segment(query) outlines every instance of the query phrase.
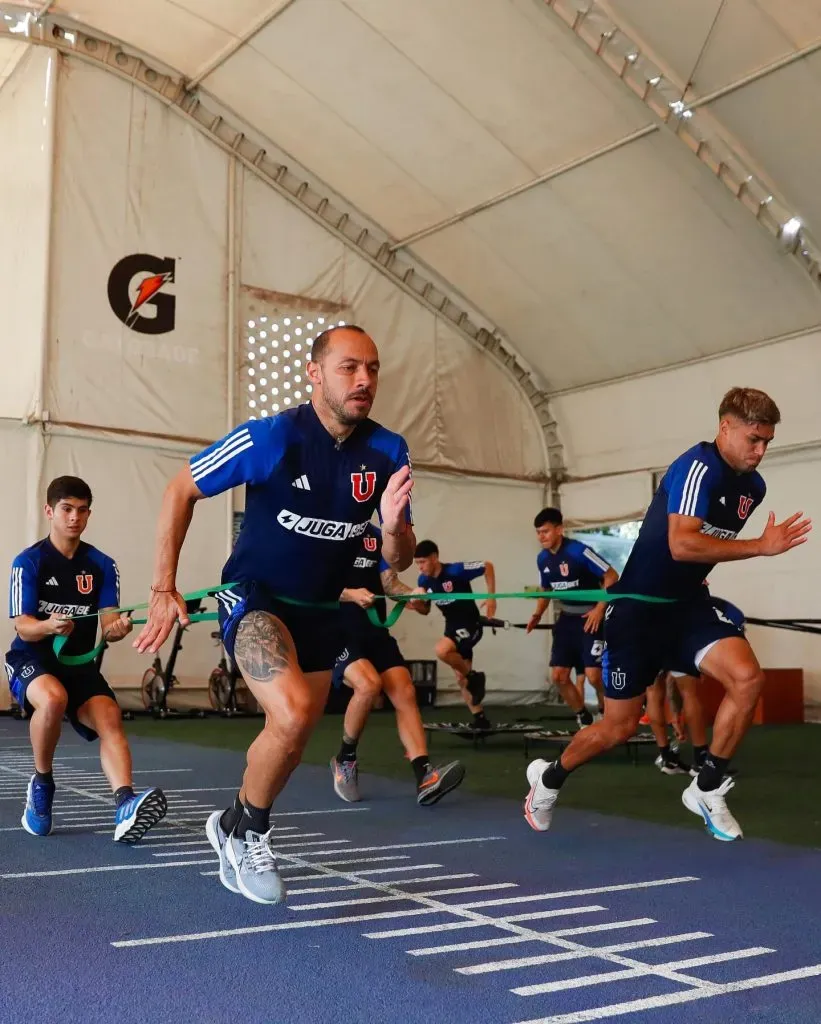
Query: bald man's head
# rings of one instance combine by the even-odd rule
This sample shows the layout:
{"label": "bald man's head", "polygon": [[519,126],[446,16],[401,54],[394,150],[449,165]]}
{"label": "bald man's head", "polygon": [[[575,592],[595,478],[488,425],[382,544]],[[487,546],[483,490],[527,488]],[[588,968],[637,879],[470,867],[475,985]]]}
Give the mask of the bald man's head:
{"label": "bald man's head", "polygon": [[343,325],[330,328],[315,339],[307,372],[314,389],[313,402],[317,405],[323,405],[342,426],[352,426],[365,419],[369,415],[376,393],[379,369],[379,358],[376,346],[364,329],[355,325]]}

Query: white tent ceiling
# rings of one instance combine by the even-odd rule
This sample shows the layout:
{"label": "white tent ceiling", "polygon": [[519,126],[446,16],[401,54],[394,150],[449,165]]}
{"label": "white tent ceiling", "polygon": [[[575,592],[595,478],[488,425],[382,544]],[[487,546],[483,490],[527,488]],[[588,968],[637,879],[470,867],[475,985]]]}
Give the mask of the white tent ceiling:
{"label": "white tent ceiling", "polygon": [[[160,0],[61,0],[10,4],[115,39],[157,65],[174,71],[381,228],[396,245],[427,265],[505,336],[554,392],[727,351],[821,325],[821,291],[721,183],[613,72],[582,43],[544,0]],[[735,89],[739,80],[821,43],[821,6],[813,0],[609,0],[605,10],[660,67],[691,101],[724,91],[706,106],[724,139],[816,237],[821,237],[821,201],[817,186],[821,152],[817,97],[821,94],[821,48]],[[6,45],[0,52],[0,83],[15,57]]]}

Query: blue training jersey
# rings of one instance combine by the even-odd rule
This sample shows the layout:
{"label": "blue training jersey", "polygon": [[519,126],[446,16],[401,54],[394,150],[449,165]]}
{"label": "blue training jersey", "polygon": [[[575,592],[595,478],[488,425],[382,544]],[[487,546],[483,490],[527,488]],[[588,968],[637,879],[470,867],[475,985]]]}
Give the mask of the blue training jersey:
{"label": "blue training jersey", "polygon": [[[590,548],[578,540],[563,537],[562,543],[555,553],[545,549],[539,552],[537,558],[541,587],[546,590],[563,591],[599,589],[604,576],[610,567],[609,563]],[[591,610],[594,606],[594,602],[564,601],[557,599],[560,610],[564,614],[581,615]]]}
{"label": "blue training jersey", "polygon": [[[81,541],[72,559],[67,558],[46,538],[21,552],[12,563],[9,598],[9,618],[26,615],[45,621],[52,614],[73,615],[89,615],[100,610],[119,607],[119,572],[113,559],[89,544]],[[77,620],[64,648],[64,654],[84,653],[95,646],[99,618],[95,616]],[[41,652],[52,649],[52,636],[31,644],[16,636],[10,647],[15,651]]]}
{"label": "blue training jersey", "polygon": [[[386,605],[381,577],[382,572],[391,568],[382,556],[382,534],[380,529],[370,522],[361,540],[358,553],[347,573],[345,585],[346,589],[366,589],[380,598],[373,605],[381,621],[385,621]],[[370,621],[367,617],[365,610],[352,602],[342,602],[341,606],[345,617],[354,625],[369,625]]]}
{"label": "blue training jersey", "polygon": [[[303,601],[337,601],[366,530],[391,475],[410,461],[405,439],[370,420],[361,421],[346,439],[338,443],[321,423],[311,404],[304,404],[273,417],[246,422],[190,460],[192,476],[201,493],[210,497],[242,484],[246,485],[245,513],[237,541],[222,573],[223,582],[260,582],[275,594]],[[410,504],[405,517],[411,523]]]}
{"label": "blue training jersey", "polygon": [[[442,563],[441,570],[438,576],[419,575],[417,585],[423,588],[429,593],[472,593],[471,581],[483,575],[485,571],[485,561]],[[465,628],[474,628],[481,617],[476,601],[451,599],[433,602],[443,614],[448,629]]]}
{"label": "blue training jersey", "polygon": [[765,484],[759,472],[739,473],[732,469],[721,457],[715,443],[701,442],[690,449],[672,463],[651,503],[620,580],[610,589],[614,592],[626,592],[681,599],[703,596],[703,582],[714,567],[712,563],[677,562],[672,559],[668,537],[668,514],[676,514],[703,519],[701,533],[724,539],[735,538],[750,515],[762,501],[766,492]]}

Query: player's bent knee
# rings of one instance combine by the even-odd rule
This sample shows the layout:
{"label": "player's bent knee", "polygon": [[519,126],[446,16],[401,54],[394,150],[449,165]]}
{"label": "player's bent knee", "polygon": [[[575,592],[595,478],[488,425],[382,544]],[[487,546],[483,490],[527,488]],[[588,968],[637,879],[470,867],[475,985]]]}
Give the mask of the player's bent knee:
{"label": "player's bent knee", "polygon": [[435,646],[435,653],[439,659],[444,660],[449,654],[453,653],[454,649],[453,645],[449,641],[442,639],[437,642]]}

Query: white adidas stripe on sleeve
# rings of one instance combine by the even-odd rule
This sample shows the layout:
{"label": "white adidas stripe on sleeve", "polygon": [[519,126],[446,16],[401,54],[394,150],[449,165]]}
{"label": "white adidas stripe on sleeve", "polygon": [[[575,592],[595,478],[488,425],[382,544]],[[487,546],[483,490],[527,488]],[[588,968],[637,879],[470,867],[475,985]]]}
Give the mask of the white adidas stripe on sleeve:
{"label": "white adidas stripe on sleeve", "polygon": [[691,465],[685,482],[679,507],[678,514],[690,516],[694,516],[699,494],[701,483],[708,469],[707,465],[696,458]]}
{"label": "white adidas stripe on sleeve", "polygon": [[215,449],[207,454],[191,460],[191,468],[192,476],[195,482],[202,479],[236,457],[242,452],[253,446],[253,441],[249,432],[246,428],[238,431],[227,439]]}
{"label": "white adidas stripe on sleeve", "polygon": [[589,548],[585,547],[584,552],[583,552],[586,558],[602,570],[602,572],[606,572],[610,568],[609,564]]}

